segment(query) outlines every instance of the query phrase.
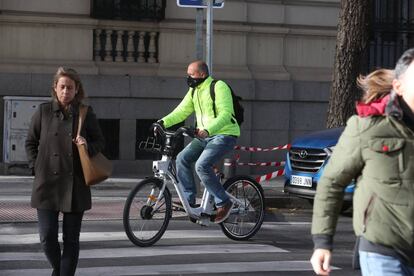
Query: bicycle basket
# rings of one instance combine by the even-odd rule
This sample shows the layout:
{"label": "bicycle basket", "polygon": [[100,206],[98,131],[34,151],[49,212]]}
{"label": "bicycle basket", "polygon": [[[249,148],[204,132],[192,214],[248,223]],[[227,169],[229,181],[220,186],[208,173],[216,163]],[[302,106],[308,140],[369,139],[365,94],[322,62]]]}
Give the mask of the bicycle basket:
{"label": "bicycle basket", "polygon": [[151,137],[147,137],[146,141],[140,141],[139,144],[139,149],[145,151],[155,153],[160,153],[162,152],[162,148],[161,144],[159,144],[156,138],[149,136]]}

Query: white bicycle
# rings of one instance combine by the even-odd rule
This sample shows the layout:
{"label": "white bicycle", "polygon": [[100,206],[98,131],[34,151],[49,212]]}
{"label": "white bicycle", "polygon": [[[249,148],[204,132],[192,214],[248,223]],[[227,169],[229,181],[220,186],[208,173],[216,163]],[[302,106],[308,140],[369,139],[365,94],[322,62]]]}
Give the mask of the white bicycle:
{"label": "white bicycle", "polygon": [[[152,127],[155,133],[161,137],[162,143],[156,145],[155,140],[148,140],[139,146],[150,150],[160,152],[162,156],[161,160],[153,161],[153,176],[146,178],[137,184],[131,191],[126,200],[123,213],[123,223],[125,231],[128,237],[135,245],[144,247],[153,245],[160,239],[166,230],[173,212],[172,199],[167,183],[172,183],[182,204],[183,209],[187,214],[192,222],[207,226],[214,222],[216,210],[212,196],[205,188],[199,207],[191,207],[184,194],[183,188],[177,179],[174,160],[176,156],[175,149],[180,136],[189,136],[194,138],[194,130],[182,126],[175,132],[167,131],[159,123],[154,123]],[[265,201],[262,187],[250,176],[240,175],[228,179],[223,185],[234,205],[228,218],[220,224],[222,230],[227,237],[234,240],[246,240],[254,236],[260,228],[264,219]]]}

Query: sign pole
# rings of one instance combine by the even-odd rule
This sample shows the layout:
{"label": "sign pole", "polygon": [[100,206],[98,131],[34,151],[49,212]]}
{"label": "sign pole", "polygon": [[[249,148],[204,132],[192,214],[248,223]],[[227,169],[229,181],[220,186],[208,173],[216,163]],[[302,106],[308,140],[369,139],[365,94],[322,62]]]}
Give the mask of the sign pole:
{"label": "sign pole", "polygon": [[196,59],[199,60],[203,60],[203,26],[204,12],[202,8],[197,8],[196,18]]}
{"label": "sign pole", "polygon": [[203,15],[201,9],[205,8],[207,9],[206,28],[206,52],[205,59],[210,71],[211,76],[213,72],[213,8],[224,8],[224,0],[177,0],[177,6],[182,7],[197,8],[196,23],[196,58],[202,61],[203,57],[203,50],[201,45],[202,41]]}
{"label": "sign pole", "polygon": [[213,46],[213,4],[214,0],[207,0],[208,4],[207,9],[207,18],[206,39],[206,56],[207,64],[209,68],[210,75],[212,76],[213,74],[213,64],[212,60]]}

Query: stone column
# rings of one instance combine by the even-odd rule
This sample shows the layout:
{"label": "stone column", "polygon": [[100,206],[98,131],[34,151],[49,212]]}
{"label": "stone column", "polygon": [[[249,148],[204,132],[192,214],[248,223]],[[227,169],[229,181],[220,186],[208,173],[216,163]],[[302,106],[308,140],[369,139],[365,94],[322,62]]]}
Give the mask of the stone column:
{"label": "stone column", "polygon": [[112,43],[111,38],[112,30],[106,30],[105,32],[106,36],[105,51],[105,56],[104,60],[107,61],[113,61],[112,52]]}
{"label": "stone column", "polygon": [[123,47],[122,38],[124,31],[120,30],[116,31],[117,35],[116,50],[116,56],[115,60],[118,62],[120,62],[124,61],[123,54]]}
{"label": "stone column", "polygon": [[140,31],[139,34],[138,51],[138,60],[136,60],[140,63],[145,63],[145,46],[144,41],[146,32],[142,31]]}
{"label": "stone column", "polygon": [[100,36],[102,32],[102,30],[100,29],[96,29],[95,32],[95,46],[94,53],[95,61],[101,61],[101,53],[102,47],[101,43]]}
{"label": "stone column", "polygon": [[148,63],[156,63],[156,41],[157,33],[155,32],[150,32],[150,40],[148,49],[149,55],[148,59]]}
{"label": "stone column", "polygon": [[135,31],[129,31],[128,34],[127,52],[127,62],[134,62],[134,40],[133,42]]}

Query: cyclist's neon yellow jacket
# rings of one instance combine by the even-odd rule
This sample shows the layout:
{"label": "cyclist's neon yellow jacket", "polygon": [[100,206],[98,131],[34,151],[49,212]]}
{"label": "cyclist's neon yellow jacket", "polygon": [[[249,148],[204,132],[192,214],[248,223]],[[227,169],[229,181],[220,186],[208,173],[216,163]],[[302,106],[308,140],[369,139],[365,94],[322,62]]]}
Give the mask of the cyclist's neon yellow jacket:
{"label": "cyclist's neon yellow jacket", "polygon": [[240,128],[236,120],[232,114],[234,114],[232,97],[230,89],[224,81],[218,81],[215,85],[215,94],[216,116],[214,118],[213,103],[210,94],[210,85],[213,80],[210,76],[205,81],[195,88],[193,96],[191,87],[179,105],[169,114],[162,119],[166,128],[167,128],[183,121],[195,111],[198,128],[207,130],[210,136],[217,135],[227,135],[240,136]]}

